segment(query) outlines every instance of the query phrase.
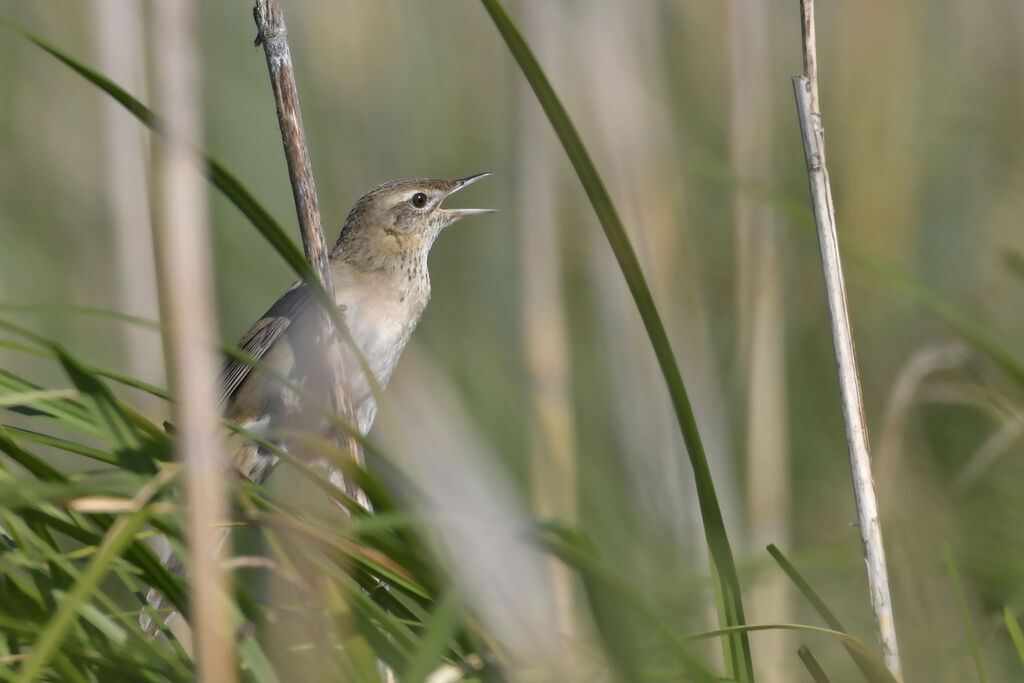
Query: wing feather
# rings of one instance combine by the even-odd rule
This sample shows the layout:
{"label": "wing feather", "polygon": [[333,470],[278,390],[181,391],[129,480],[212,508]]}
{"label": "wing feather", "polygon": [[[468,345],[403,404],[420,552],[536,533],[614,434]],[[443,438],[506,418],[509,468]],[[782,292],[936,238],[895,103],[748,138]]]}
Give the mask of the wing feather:
{"label": "wing feather", "polygon": [[[303,316],[313,302],[313,298],[304,284],[298,281],[278,299],[275,303],[246,333],[237,343],[237,347],[257,361],[261,360],[292,324]],[[238,359],[229,357],[225,359],[218,381],[218,404],[225,404],[253,370],[252,366]]]}

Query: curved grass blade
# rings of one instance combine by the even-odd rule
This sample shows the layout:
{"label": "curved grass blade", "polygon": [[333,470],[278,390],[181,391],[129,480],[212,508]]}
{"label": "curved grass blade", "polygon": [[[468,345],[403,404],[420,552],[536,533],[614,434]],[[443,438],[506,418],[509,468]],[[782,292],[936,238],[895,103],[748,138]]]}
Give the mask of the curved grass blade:
{"label": "curved grass blade", "polygon": [[[695,657],[685,643],[663,619],[654,606],[627,581],[602,565],[595,556],[590,541],[578,533],[569,530],[549,527],[550,536],[541,535],[537,541],[549,552],[581,575],[589,595],[612,593],[621,597],[624,602],[659,632],[692,679],[705,682],[717,680]],[[622,661],[616,662],[623,667],[623,673],[635,672],[635,668],[627,655]],[[621,655],[617,643],[606,641],[610,654],[617,657]]]}
{"label": "curved grass blade", "polygon": [[[823,600],[792,564],[773,543],[766,547],[769,553],[798,589],[824,620],[831,630],[842,633],[847,633],[846,629],[835,614],[830,610]],[[873,664],[871,658],[865,658],[858,650],[847,648],[856,665],[868,679],[872,681]],[[871,653],[875,658],[878,655]]]}
{"label": "curved grass blade", "polygon": [[[39,401],[35,407],[23,408],[11,407],[12,411],[28,415],[43,416],[54,420],[64,426],[73,428],[91,436],[99,436],[98,430],[92,422],[87,408],[76,400],[64,398],[56,398]],[[12,393],[24,393],[44,390],[43,388],[25,380],[5,370],[0,369],[0,388]]]}
{"label": "curved grass blade", "polygon": [[58,390],[48,390],[30,391],[19,393],[0,395],[0,408],[6,408],[29,407],[34,403],[57,398],[63,398],[67,399],[79,397],[79,392],[75,390],[56,389]]}
{"label": "curved grass blade", "polygon": [[146,506],[129,516],[118,519],[111,527],[104,539],[97,554],[56,612],[33,645],[30,655],[18,672],[16,683],[28,683],[39,679],[42,672],[57,652],[66,634],[72,626],[81,606],[105,576],[112,562],[133,542],[135,534],[146,524],[152,513],[150,507]]}
{"label": "curved grass blade", "polygon": [[798,655],[808,672],[816,683],[831,683],[825,672],[811,652],[805,645],[801,645],[797,650]]}
{"label": "curved grass blade", "polygon": [[421,638],[419,646],[399,680],[411,683],[418,683],[427,679],[428,674],[437,666],[447,648],[447,644],[458,628],[462,617],[461,610],[461,602],[454,591],[450,590],[438,600],[431,620]]}
{"label": "curved grass blade", "polygon": [[[243,185],[225,168],[213,158],[203,155],[206,163],[206,172],[210,180],[219,191],[242,212],[296,273],[302,279],[315,289],[319,282],[301,251],[287,235],[280,225]],[[114,98],[141,122],[156,133],[163,134],[166,128],[164,121],[151,110],[114,82],[37,36],[7,19],[0,17],[0,24],[16,32],[54,57]],[[328,296],[320,289],[323,296]]]}
{"label": "curved grass blade", "polygon": [[154,462],[146,456],[144,442],[135,425],[129,418],[120,403],[106,385],[60,348],[56,347],[54,351],[66,374],[86,400],[94,418],[94,423],[100,426],[103,437],[114,449],[120,465],[127,470],[140,473],[153,474],[156,470]]}
{"label": "curved grass blade", "polygon": [[900,683],[887,668],[883,660],[869,645],[845,632],[826,628],[797,624],[779,624],[769,624],[747,625],[715,630],[689,636],[684,640],[693,641],[722,636],[739,631],[750,632],[780,630],[795,631],[829,636],[841,642],[846,649],[852,653],[856,652],[858,656],[868,665],[864,673],[870,683]]}
{"label": "curved grass blade", "polygon": [[86,457],[106,464],[117,465],[117,458],[104,451],[65,439],[41,433],[10,425],[0,425],[6,431],[22,440],[36,443]]}
{"label": "curved grass blade", "polygon": [[[165,400],[170,400],[168,392],[163,389],[151,384],[114,371],[88,365],[82,365],[87,371],[98,376],[144,392]],[[6,340],[0,340],[0,348],[28,354],[44,358],[55,358],[55,354],[45,350],[11,342]],[[0,327],[9,327],[8,323],[0,320]]]}
{"label": "curved grass blade", "polygon": [[[729,627],[745,623],[739,580],[710,471],[689,398],[663,324],[635,252],[603,182],[583,142],[529,47],[497,0],[481,0],[529,83],[573,165],[597,216],[619,265],[644,324],[665,379],[694,473],[699,503],[711,561],[711,572],[715,583],[720,622]],[[727,637],[723,643],[727,676],[743,681],[754,680],[748,639],[744,632],[737,632]]]}

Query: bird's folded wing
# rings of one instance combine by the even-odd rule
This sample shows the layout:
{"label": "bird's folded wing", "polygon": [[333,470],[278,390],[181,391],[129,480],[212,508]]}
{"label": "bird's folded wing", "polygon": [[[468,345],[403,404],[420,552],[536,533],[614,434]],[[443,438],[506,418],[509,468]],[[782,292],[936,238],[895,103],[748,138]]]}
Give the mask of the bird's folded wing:
{"label": "bird's folded wing", "polygon": [[[236,344],[239,349],[256,361],[260,361],[293,323],[301,318],[314,302],[307,287],[299,281],[293,285],[249,330]],[[218,403],[222,405],[226,403],[251,372],[253,368],[250,364],[241,360],[229,357],[225,361],[218,379]]]}

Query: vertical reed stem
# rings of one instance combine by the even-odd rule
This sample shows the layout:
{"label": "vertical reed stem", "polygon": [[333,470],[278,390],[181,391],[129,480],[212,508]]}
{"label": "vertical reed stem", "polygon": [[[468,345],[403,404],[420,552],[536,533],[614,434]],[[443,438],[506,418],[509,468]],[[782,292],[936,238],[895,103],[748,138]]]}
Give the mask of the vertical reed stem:
{"label": "vertical reed stem", "polygon": [[801,0],[803,32],[804,63],[808,76],[793,76],[793,82],[821,254],[844,421],[859,525],[864,548],[871,604],[876,618],[884,662],[897,680],[902,679],[885,556],[871,467],[869,442],[858,370],[837,239],[834,210],[824,151],[824,141],[820,110],[815,109],[817,100],[816,57],[813,0]]}
{"label": "vertical reed stem", "polygon": [[191,562],[192,633],[198,680],[210,683],[230,683],[236,679],[234,646],[226,608],[226,579],[217,559],[218,525],[226,519],[225,485],[221,472],[214,379],[216,375],[215,322],[205,180],[194,149],[201,148],[200,59],[195,1],[166,0],[154,4],[154,19],[162,42],[157,54],[157,100],[166,116],[166,142],[161,144],[157,169],[159,206],[155,227],[160,305],[166,328],[166,346],[170,377],[178,400],[175,405],[179,455],[185,466],[188,538]]}
{"label": "vertical reed stem", "polygon": [[[280,0],[257,0],[253,12],[258,32],[255,44],[263,46],[275,100],[286,160],[305,254],[325,291],[334,296],[334,290],[309,153],[303,126],[286,27]],[[330,404],[334,410],[355,425],[356,416],[348,386],[337,337],[331,315],[323,311],[323,327],[329,332],[323,347],[329,355],[328,367],[332,373]],[[339,436],[349,454],[361,465],[364,461],[361,446],[352,434]],[[340,473],[334,472],[331,479],[344,484],[344,488],[369,510],[370,504],[364,493],[346,481],[340,481]]]}
{"label": "vertical reed stem", "polygon": [[[575,434],[575,415],[571,397],[569,371],[569,339],[565,323],[566,307],[562,284],[557,174],[550,147],[545,145],[523,145],[520,161],[519,197],[520,215],[524,217],[520,231],[522,342],[531,400],[531,454],[530,465],[534,510],[542,518],[555,518],[570,526],[575,525],[578,517],[577,472]],[[571,573],[564,564],[550,557],[549,565],[560,635],[567,640],[576,636],[574,617]],[[534,4],[523,8],[527,23],[551,52],[558,49],[558,25],[561,9],[554,5]],[[520,95],[520,138],[529,142],[548,134],[546,122],[527,85],[522,83]]]}
{"label": "vertical reed stem", "polygon": [[[785,343],[785,311],[778,222],[773,205],[744,187],[748,182],[770,186],[776,156],[773,149],[774,125],[768,23],[770,0],[731,0],[729,48],[731,59],[732,100],[730,109],[731,165],[741,184],[733,190],[736,261],[736,327],[739,385],[746,401],[746,428],[745,432],[747,547],[755,555],[771,542],[786,547],[790,544],[790,500],[788,407]],[[749,618],[753,623],[791,621],[792,608],[785,576],[764,571],[752,577],[747,587]],[[781,683],[793,680],[792,635],[784,630],[761,634],[753,647],[761,683]]]}

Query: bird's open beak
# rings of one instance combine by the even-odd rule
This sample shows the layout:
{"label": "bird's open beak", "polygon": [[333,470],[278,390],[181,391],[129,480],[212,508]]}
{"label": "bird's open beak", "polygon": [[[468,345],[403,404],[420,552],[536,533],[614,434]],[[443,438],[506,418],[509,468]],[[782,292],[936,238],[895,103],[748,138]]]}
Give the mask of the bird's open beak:
{"label": "bird's open beak", "polygon": [[[493,213],[495,209],[463,208],[457,209],[442,209],[449,218],[449,224],[454,222],[462,218],[473,215]],[[453,194],[483,178],[493,174],[489,172],[485,172],[460,179],[454,181],[454,186],[445,196],[445,198]]]}

